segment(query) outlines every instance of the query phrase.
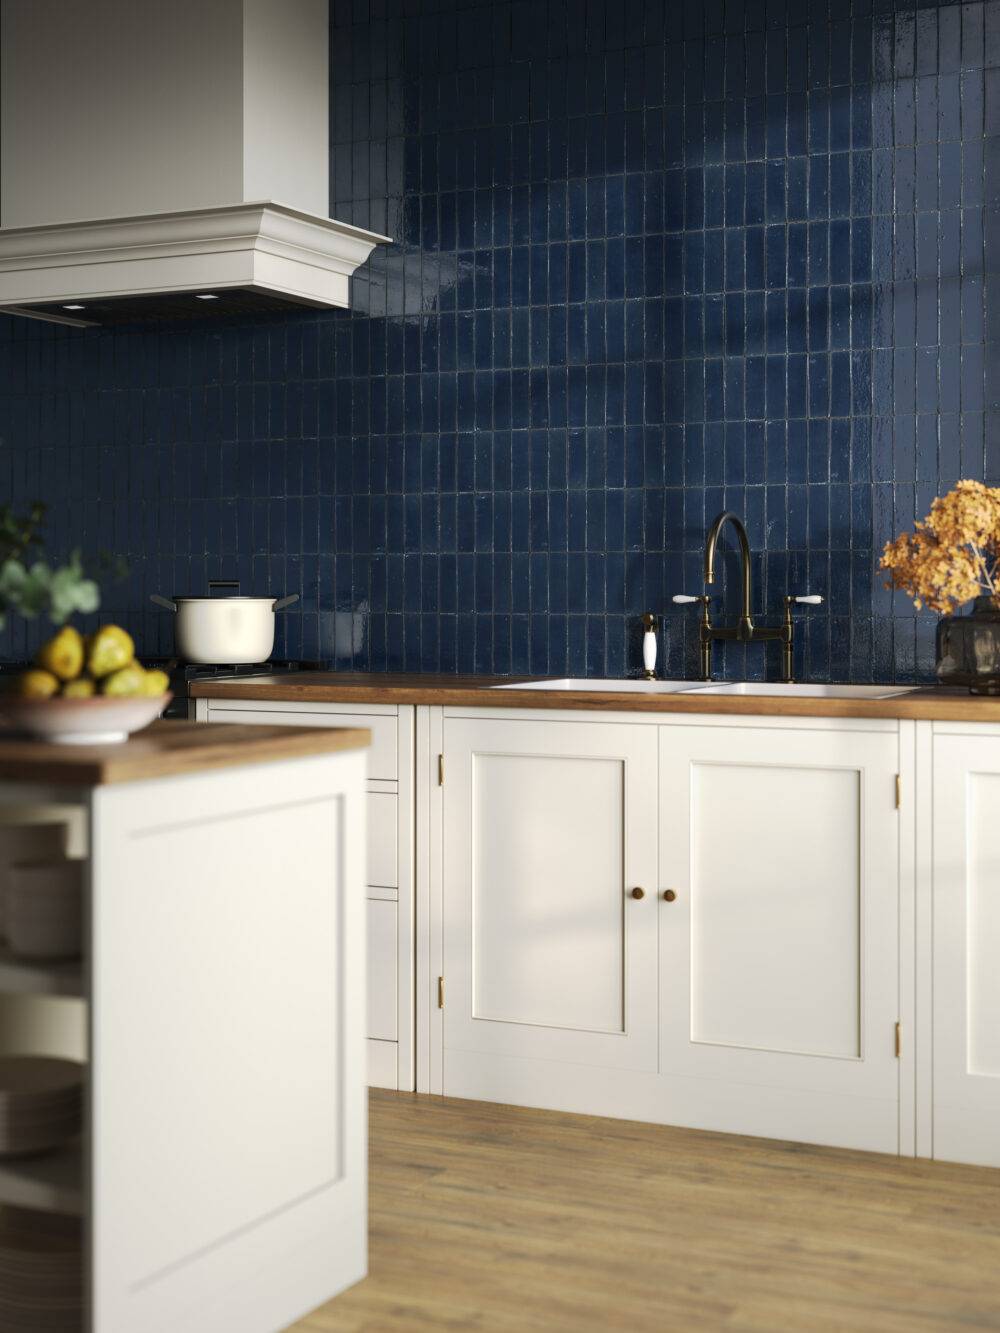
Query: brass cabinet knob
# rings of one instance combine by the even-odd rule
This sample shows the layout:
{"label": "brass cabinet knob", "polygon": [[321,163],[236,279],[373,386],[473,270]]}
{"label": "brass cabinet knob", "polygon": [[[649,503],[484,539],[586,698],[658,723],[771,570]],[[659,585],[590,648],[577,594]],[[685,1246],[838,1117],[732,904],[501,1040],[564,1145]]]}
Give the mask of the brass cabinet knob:
{"label": "brass cabinet knob", "polygon": [[672,889],[666,889],[663,894],[663,897],[666,902],[673,902],[676,898],[676,892]]}
{"label": "brass cabinet knob", "polygon": [[630,896],[636,900],[644,899],[645,893],[644,888],[636,886],[630,892]]}

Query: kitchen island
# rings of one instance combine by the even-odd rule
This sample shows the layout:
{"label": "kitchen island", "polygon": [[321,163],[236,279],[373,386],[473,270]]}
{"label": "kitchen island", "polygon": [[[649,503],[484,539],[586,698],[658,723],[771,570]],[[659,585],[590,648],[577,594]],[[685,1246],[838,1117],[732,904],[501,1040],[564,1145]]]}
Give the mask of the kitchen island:
{"label": "kitchen island", "polygon": [[88,846],[83,964],[78,968],[4,958],[0,981],[4,991],[77,993],[87,1008],[88,1076],[83,1142],[53,1154],[0,1163],[0,1202],[83,1216],[89,1333],[133,1333],[139,1329],[209,1333],[275,1333],[363,1276],[366,1270],[366,1116],[364,1062],[364,780],[368,732],[364,728],[200,727],[185,722],[159,722],[120,746],[74,747],[11,739],[0,740],[0,801],[7,805],[76,804],[84,810]]}
{"label": "kitchen island", "polygon": [[1000,1166],[1000,833],[1000,700],[935,688],[786,686],[712,686],[683,682],[509,680],[306,672],[196,683],[192,690],[197,717],[207,722],[370,727],[369,810],[369,967],[380,1008],[369,1007],[369,1081],[447,1095]]}

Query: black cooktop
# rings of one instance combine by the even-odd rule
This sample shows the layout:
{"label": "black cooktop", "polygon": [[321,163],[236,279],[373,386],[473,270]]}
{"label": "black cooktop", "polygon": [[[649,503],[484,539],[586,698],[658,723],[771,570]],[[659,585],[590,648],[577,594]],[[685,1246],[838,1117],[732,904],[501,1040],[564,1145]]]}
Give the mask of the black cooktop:
{"label": "black cooktop", "polygon": [[188,689],[190,682],[208,679],[283,674],[287,674],[308,669],[323,669],[323,663],[286,659],[278,659],[262,663],[220,664],[203,664],[185,663],[175,659],[141,658],[146,667],[157,667],[167,672],[174,698],[163,716],[187,718],[188,712]]}

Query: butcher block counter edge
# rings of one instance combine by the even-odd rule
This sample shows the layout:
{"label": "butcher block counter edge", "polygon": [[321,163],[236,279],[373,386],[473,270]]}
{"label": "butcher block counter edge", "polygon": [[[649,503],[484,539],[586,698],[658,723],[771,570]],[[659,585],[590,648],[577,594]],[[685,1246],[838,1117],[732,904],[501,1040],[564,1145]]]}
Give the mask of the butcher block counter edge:
{"label": "butcher block counter edge", "polygon": [[[679,694],[651,695],[612,691],[532,690],[532,684],[541,678],[450,676],[303,671],[286,675],[204,680],[190,683],[190,697],[264,702],[390,704],[661,713],[892,719],[1000,723],[1000,699],[971,696],[967,691],[932,687],[880,700]],[[524,688],[497,690],[492,685],[522,683]]]}
{"label": "butcher block counter edge", "polygon": [[157,721],[125,742],[111,745],[79,746],[50,743],[7,734],[0,738],[0,782],[86,787],[152,779],[242,765],[276,762],[368,747],[372,734],[365,728],[299,728],[230,724],[208,727],[190,721]]}

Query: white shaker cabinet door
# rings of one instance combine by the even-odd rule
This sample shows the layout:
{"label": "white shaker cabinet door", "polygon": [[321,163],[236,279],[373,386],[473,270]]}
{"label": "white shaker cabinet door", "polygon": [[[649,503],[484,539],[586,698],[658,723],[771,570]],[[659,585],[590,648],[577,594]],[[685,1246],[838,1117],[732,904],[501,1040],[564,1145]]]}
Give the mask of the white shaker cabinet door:
{"label": "white shaker cabinet door", "polygon": [[90,877],[91,1043],[89,1225],[93,1258],[91,1333],[263,1333],[285,1327],[365,1273],[367,1096],[364,1084],[364,755],[361,751],[103,786],[92,795]]}
{"label": "white shaker cabinet door", "polygon": [[656,1069],[656,729],[624,724],[445,718],[444,733],[446,774],[443,792],[444,979],[443,1048],[444,1093],[481,1096],[471,1071],[482,1056],[494,1061],[503,1057],[620,1069]]}
{"label": "white shaker cabinet door", "polygon": [[934,737],[933,836],[933,1155],[941,1159],[1000,1166],[1000,736],[947,734]]}
{"label": "white shaker cabinet door", "polygon": [[668,726],[660,727],[660,932],[661,1074],[670,1079],[677,1123],[892,1151],[898,1149],[898,1062],[895,1056],[895,1027],[898,1016],[898,818],[895,801],[898,743],[895,733],[793,729]]}

